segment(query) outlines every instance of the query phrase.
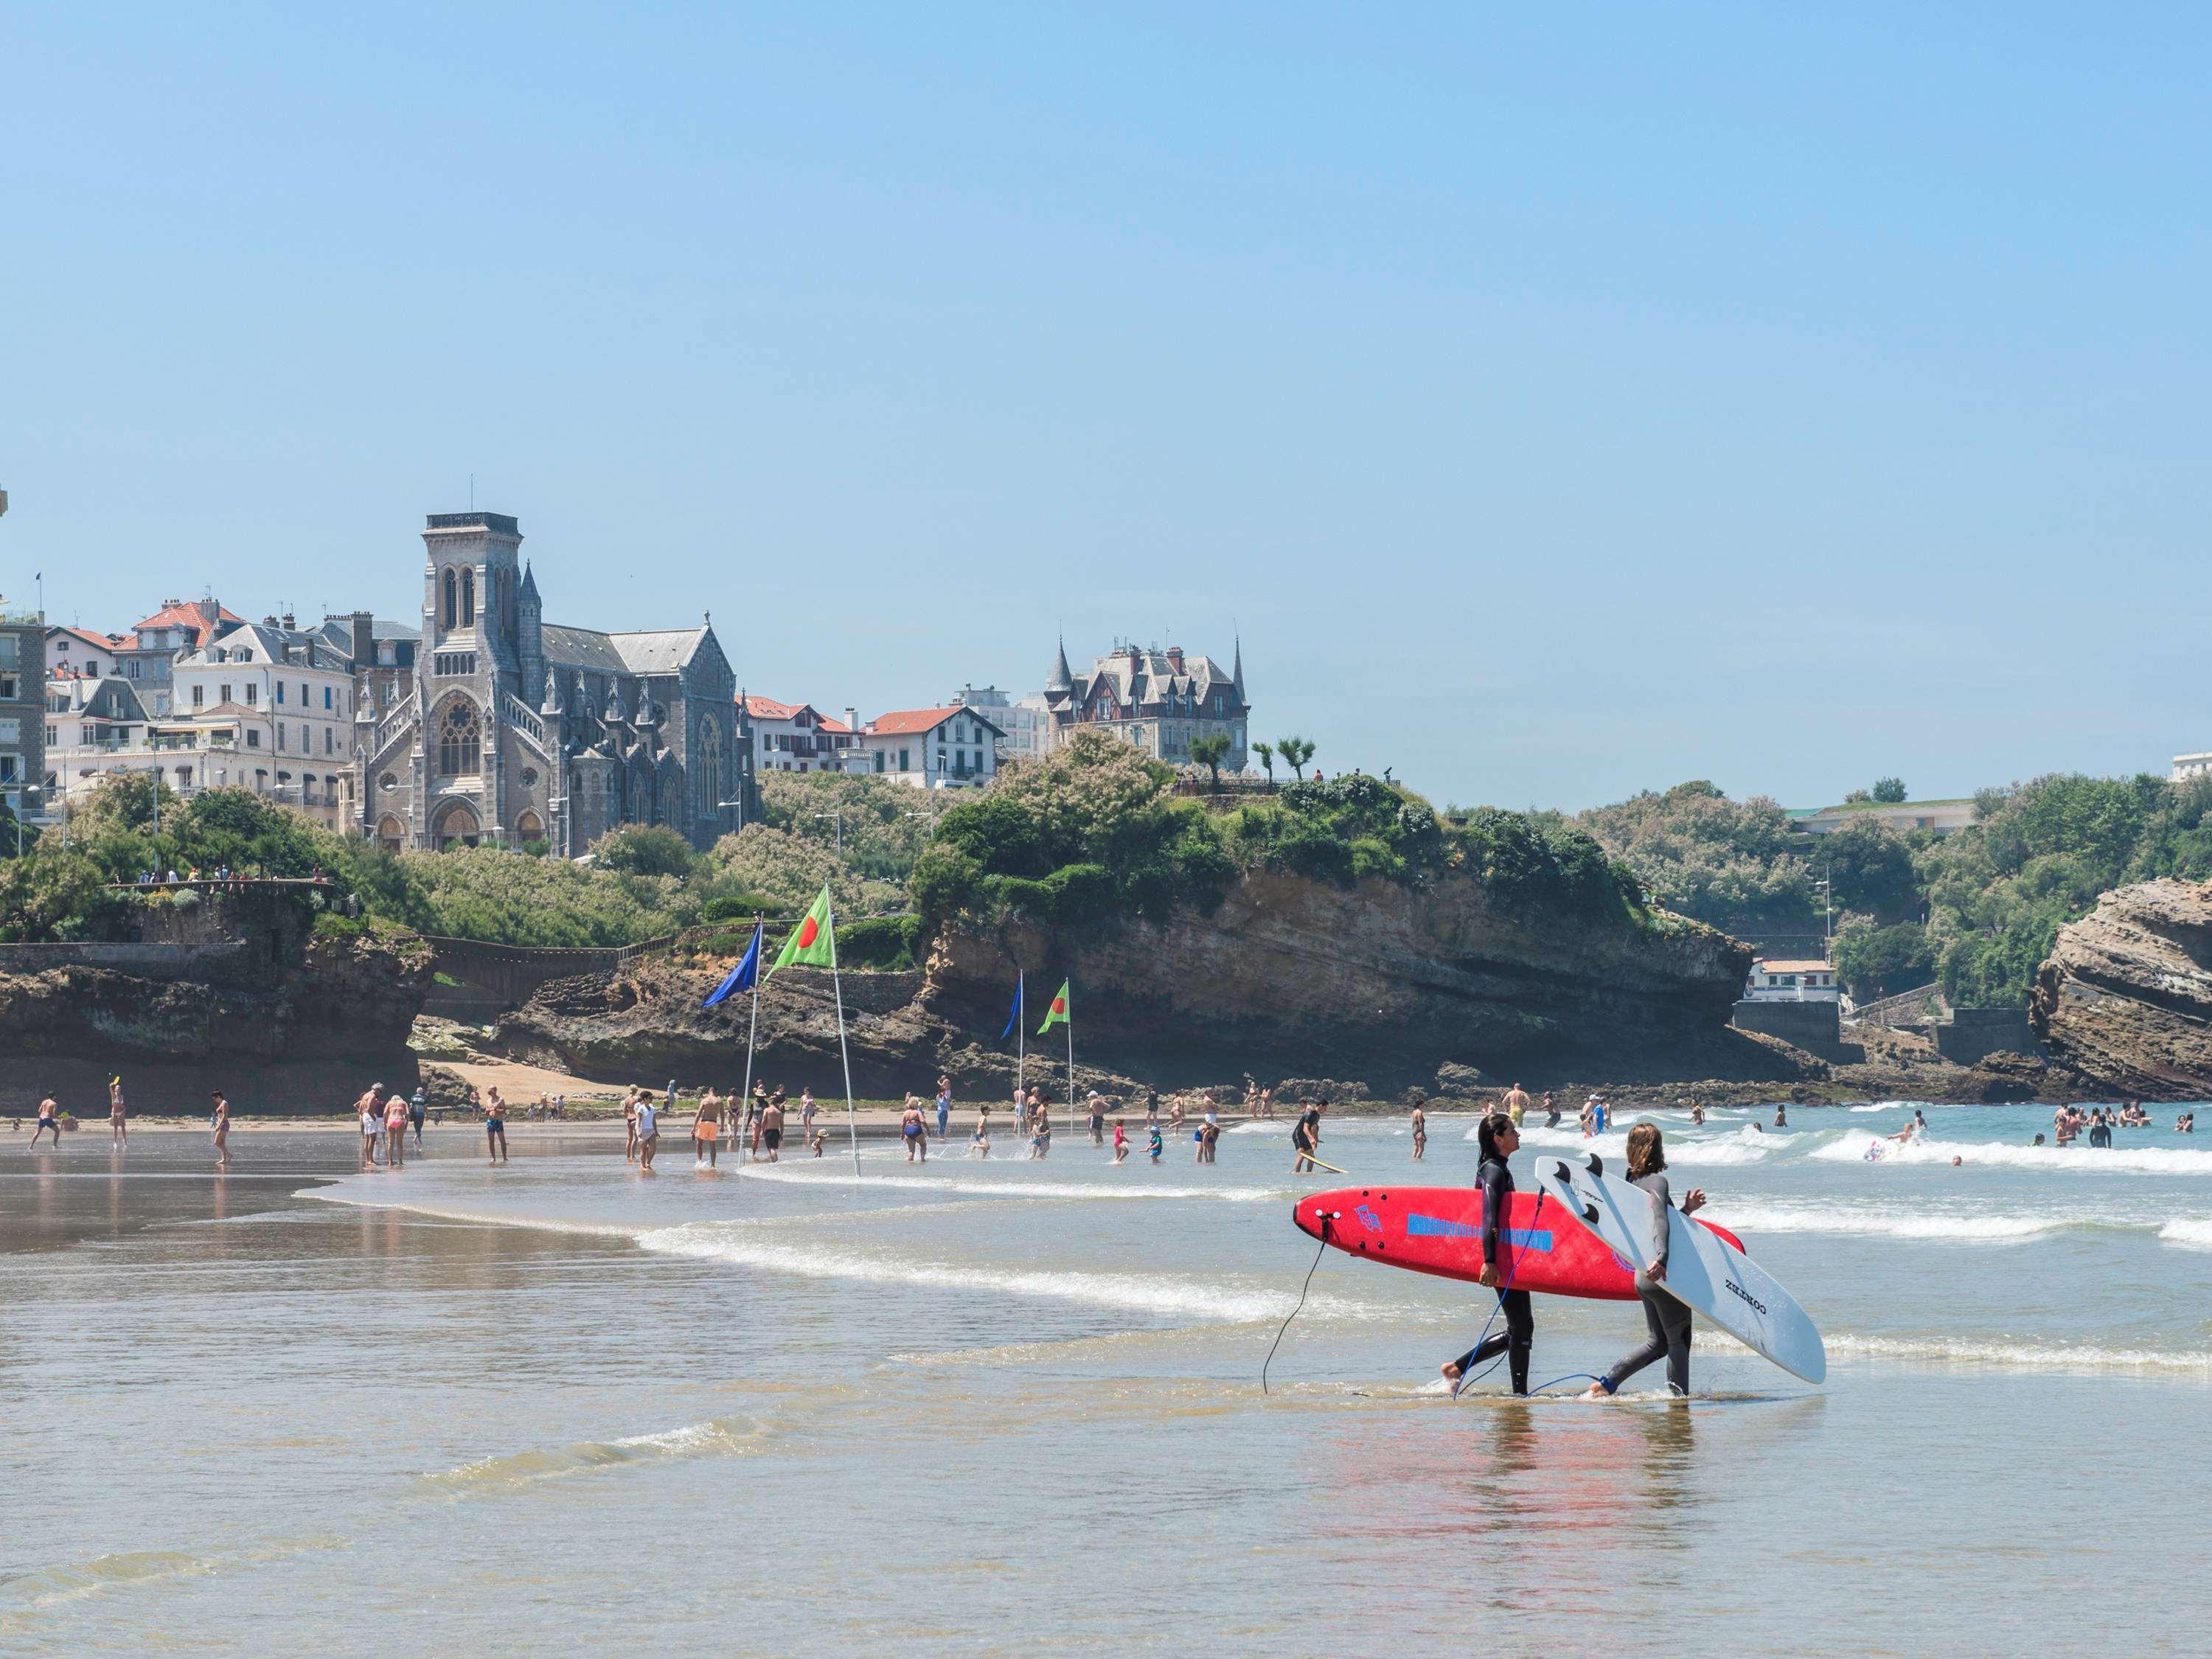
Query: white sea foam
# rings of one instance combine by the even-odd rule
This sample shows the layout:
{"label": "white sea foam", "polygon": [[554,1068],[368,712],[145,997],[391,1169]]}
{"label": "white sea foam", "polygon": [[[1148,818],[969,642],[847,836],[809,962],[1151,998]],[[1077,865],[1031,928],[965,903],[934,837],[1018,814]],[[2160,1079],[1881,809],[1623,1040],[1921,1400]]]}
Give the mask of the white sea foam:
{"label": "white sea foam", "polygon": [[[1905,1144],[1849,1133],[1812,1151],[1811,1158],[1848,1164],[1869,1162],[1948,1164],[1956,1155],[1966,1166],[1991,1165],[2078,1173],[2114,1172],[2179,1175],[2212,1175],[2212,1151],[2193,1151],[2141,1146],[2100,1149],[2078,1146],[2063,1151],[2054,1146],[2036,1147],[2013,1143],[1971,1143],[1923,1138]],[[1870,1144],[1881,1147],[1880,1160],[1869,1160],[1866,1156]]]}
{"label": "white sea foam", "polygon": [[2212,1249],[2212,1219],[2175,1219],[2161,1227],[2157,1236],[2160,1241],[2191,1247]]}
{"label": "white sea foam", "polygon": [[[806,1277],[1048,1297],[1156,1315],[1234,1323],[1279,1319],[1291,1313],[1297,1297],[1289,1289],[1263,1290],[1166,1273],[1133,1273],[1067,1270],[984,1268],[842,1249],[779,1243],[717,1222],[699,1222],[646,1232],[637,1241],[648,1250]],[[1307,1301],[1305,1315],[1320,1317],[1376,1316],[1384,1310],[1325,1296],[1313,1296]]]}
{"label": "white sea foam", "polygon": [[[1040,1181],[1015,1175],[984,1176],[980,1162],[956,1166],[968,1172],[963,1176],[886,1175],[872,1172],[858,1178],[857,1189],[890,1188],[936,1192],[963,1197],[1097,1200],[1145,1199],[1207,1199],[1232,1202],[1257,1202],[1295,1196],[1293,1188],[1249,1186],[1161,1185],[1146,1177],[1152,1166],[1133,1149],[1130,1162],[1118,1167],[1108,1165],[1097,1182]],[[745,1179],[856,1190],[856,1182],[849,1170],[815,1171],[805,1166],[763,1165],[744,1168]]]}
{"label": "white sea foam", "polygon": [[1755,1241],[1757,1234],[1810,1232],[1969,1242],[2014,1243],[2069,1226],[2102,1224],[2104,1218],[2054,1213],[2031,1215],[1964,1215],[1938,1212],[1861,1206],[1726,1201],[1708,1206],[1699,1216]]}
{"label": "white sea foam", "polygon": [[2002,1340],[1891,1338],[1847,1334],[1830,1334],[1825,1340],[1829,1353],[1877,1361],[1891,1360],[1944,1366],[2069,1371],[2157,1371],[2212,1376],[2212,1351],[2115,1348],[2099,1345]]}
{"label": "white sea foam", "polygon": [[601,1442],[586,1442],[476,1460],[422,1478],[427,1484],[458,1493],[514,1488],[647,1461],[740,1454],[756,1449],[765,1436],[761,1425],[750,1422],[708,1421],[672,1429]]}
{"label": "white sea foam", "polygon": [[1882,1112],[1899,1109],[1891,1103],[1874,1103],[1848,1107],[1848,1111],[1854,1114]]}

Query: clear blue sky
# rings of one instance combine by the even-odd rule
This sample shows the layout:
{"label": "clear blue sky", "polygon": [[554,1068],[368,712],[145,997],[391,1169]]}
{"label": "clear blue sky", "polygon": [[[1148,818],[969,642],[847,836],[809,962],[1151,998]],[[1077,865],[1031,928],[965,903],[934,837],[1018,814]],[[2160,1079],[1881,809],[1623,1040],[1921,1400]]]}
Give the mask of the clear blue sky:
{"label": "clear blue sky", "polygon": [[235,611],[420,610],[420,515],[476,502],[520,517],[551,620],[620,629],[714,618],[750,688],[864,713],[933,702],[969,678],[1035,690],[1061,623],[1079,661],[1128,634],[1222,656],[1241,622],[1258,736],[1304,732],[1327,769],[1391,767],[1442,800],[1583,806],[1694,775],[1809,805],[1893,771],[1925,797],[2059,769],[2127,772],[2212,743],[2206,660],[2208,47],[2202,8],[1863,7],[16,7],[0,17],[0,588],[102,629],[210,587]]}

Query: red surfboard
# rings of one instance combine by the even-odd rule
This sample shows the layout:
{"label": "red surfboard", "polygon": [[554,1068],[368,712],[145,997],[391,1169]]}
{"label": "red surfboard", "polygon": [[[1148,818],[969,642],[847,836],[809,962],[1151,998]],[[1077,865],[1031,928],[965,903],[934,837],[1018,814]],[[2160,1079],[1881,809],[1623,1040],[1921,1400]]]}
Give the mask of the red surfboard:
{"label": "red surfboard", "polygon": [[[1477,1280],[1481,1268],[1481,1194],[1479,1188],[1390,1187],[1334,1189],[1300,1199],[1294,1208],[1294,1223],[1310,1237],[1323,1237],[1322,1218],[1328,1216],[1326,1242],[1346,1253],[1398,1268],[1467,1281]],[[1540,1193],[1511,1193],[1500,1231],[1501,1287],[1595,1299],[1634,1300],[1633,1268],[1593,1231]],[[1741,1240],[1723,1228],[1699,1223],[1741,1250]]]}

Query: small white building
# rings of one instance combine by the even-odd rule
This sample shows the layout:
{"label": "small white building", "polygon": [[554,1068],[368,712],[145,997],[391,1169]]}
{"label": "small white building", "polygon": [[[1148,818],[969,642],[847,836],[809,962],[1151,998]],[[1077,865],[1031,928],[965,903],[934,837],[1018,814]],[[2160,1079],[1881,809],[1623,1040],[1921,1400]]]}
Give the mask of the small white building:
{"label": "small white building", "polygon": [[2170,781],[2179,783],[2212,774],[2212,750],[2174,756],[2172,759]]}
{"label": "small white building", "polygon": [[1742,1000],[1753,1001],[1840,1001],[1840,990],[1832,963],[1818,959],[1763,959],[1753,962]]}
{"label": "small white building", "polygon": [[856,748],[844,768],[850,774],[883,776],[922,788],[978,788],[987,786],[997,770],[1002,729],[991,719],[967,705],[956,704],[939,708],[886,713],[861,726]]}
{"label": "small white building", "polygon": [[741,693],[744,712],[753,732],[755,775],[771,771],[798,772],[842,770],[846,753],[855,746],[852,720],[839,721],[806,704],[793,705],[764,696]]}

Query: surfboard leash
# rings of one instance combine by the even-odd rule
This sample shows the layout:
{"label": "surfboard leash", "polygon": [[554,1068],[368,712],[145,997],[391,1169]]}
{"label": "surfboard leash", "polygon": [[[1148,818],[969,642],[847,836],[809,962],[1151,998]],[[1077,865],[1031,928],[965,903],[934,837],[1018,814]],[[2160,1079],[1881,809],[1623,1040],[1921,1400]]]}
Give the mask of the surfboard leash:
{"label": "surfboard leash", "polygon": [[1296,1305],[1280,1327],[1263,1363],[1261,1381],[1263,1395],[1267,1395],[1268,1369],[1284,1334],[1304,1305],[1312,1278],[1328,1244],[1329,1226],[1332,1221],[1341,1217],[1341,1212],[1322,1212],[1317,1216],[1320,1224],[1319,1243],[1315,1257],[1304,1278]]}
{"label": "surfboard leash", "polygon": [[[1479,1349],[1504,1307],[1504,1297],[1517,1272],[1520,1262],[1533,1243],[1534,1230],[1547,1195],[1540,1187],[1537,1193],[1537,1201],[1530,1214],[1530,1226],[1524,1231],[1523,1243],[1515,1254],[1506,1276],[1506,1283],[1496,1288],[1497,1300],[1474,1346]],[[1486,1376],[1510,1356],[1510,1346],[1479,1372],[1461,1377],[1451,1393],[1451,1401],[1455,1404],[1470,1383]]]}

